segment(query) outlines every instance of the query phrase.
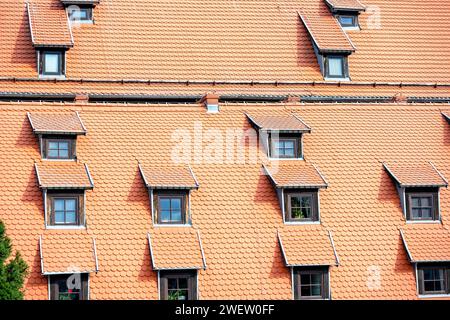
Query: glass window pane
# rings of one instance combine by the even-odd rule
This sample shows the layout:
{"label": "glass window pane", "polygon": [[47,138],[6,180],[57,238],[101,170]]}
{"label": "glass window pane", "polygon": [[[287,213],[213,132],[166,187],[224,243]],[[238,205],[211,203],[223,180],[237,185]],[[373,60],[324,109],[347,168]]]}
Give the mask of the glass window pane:
{"label": "glass window pane", "polygon": [[59,142],[58,145],[59,149],[64,150],[68,150],[69,147],[69,143],[67,142]]}
{"label": "glass window pane", "polygon": [[429,207],[431,206],[431,202],[432,202],[430,197],[423,197],[425,198],[421,198],[421,206],[424,207]]}
{"label": "glass window pane", "polygon": [[177,286],[177,279],[175,278],[168,278],[168,289],[175,289],[179,288]]}
{"label": "glass window pane", "polygon": [[314,284],[321,284],[322,277],[321,274],[312,274],[311,277],[311,283]]}
{"label": "glass window pane", "polygon": [[313,285],[311,288],[311,294],[314,296],[321,296],[321,285]]}
{"label": "glass window pane", "polygon": [[302,285],[301,288],[301,296],[311,296],[311,287],[309,285],[305,286]]}
{"label": "glass window pane", "polygon": [[306,198],[305,196],[301,198],[301,206],[304,207],[311,207],[311,197],[307,196]]}
{"label": "glass window pane", "polygon": [[57,158],[58,156],[58,150],[48,150],[48,157],[53,158]]}
{"label": "glass window pane", "polygon": [[58,143],[56,142],[49,142],[49,149],[58,149]]}
{"label": "glass window pane", "polygon": [[160,198],[160,207],[162,211],[170,211],[170,199],[164,198]]}
{"label": "glass window pane", "polygon": [[55,211],[55,223],[62,223],[66,222],[64,220],[64,211]]}
{"label": "glass window pane", "polygon": [[161,211],[160,213],[161,217],[161,221],[164,222],[169,222],[170,220],[170,211],[166,210],[168,211]]}
{"label": "glass window pane", "polygon": [[59,157],[62,158],[67,158],[69,157],[69,153],[68,150],[59,150]]}
{"label": "glass window pane", "polygon": [[65,200],[65,208],[66,210],[75,211],[76,209],[76,200],[74,199],[69,199]]}
{"label": "glass window pane", "polygon": [[59,63],[60,55],[56,53],[45,53],[44,60],[45,69],[44,72],[47,73],[59,73]]}
{"label": "glass window pane", "polygon": [[433,280],[434,278],[434,274],[433,269],[425,269],[423,272],[424,276],[424,280]]}
{"label": "glass window pane", "polygon": [[65,203],[63,199],[55,199],[54,202],[55,210],[58,211],[63,211],[65,208]]}
{"label": "glass window pane", "polygon": [[181,199],[175,199],[177,198],[171,200],[172,211],[173,210],[177,210],[181,209]]}
{"label": "glass window pane", "polygon": [[343,68],[342,64],[343,58],[329,57],[328,60],[328,71],[330,76],[334,76],[338,77],[343,76]]}
{"label": "glass window pane", "polygon": [[339,21],[340,21],[342,25],[346,26],[350,26],[354,25],[354,21],[353,17],[347,16],[341,16],[339,17]]}
{"label": "glass window pane", "polygon": [[65,221],[66,223],[75,224],[77,222],[76,219],[76,212],[74,211],[67,211],[66,214],[66,221]]}
{"label": "glass window pane", "polygon": [[422,218],[432,218],[432,210],[428,208],[429,209],[421,209],[422,213]]}
{"label": "glass window pane", "polygon": [[310,274],[302,274],[301,277],[301,285],[309,285],[311,280]]}
{"label": "glass window pane", "polygon": [[182,289],[187,289],[188,287],[188,282],[187,278],[179,278],[178,282],[179,284],[179,288]]}
{"label": "glass window pane", "polygon": [[420,199],[416,197],[413,197],[412,200],[412,207],[419,207],[420,205]]}
{"label": "glass window pane", "polygon": [[420,218],[421,216],[420,209],[412,209],[412,216],[415,218]]}
{"label": "glass window pane", "polygon": [[171,215],[172,219],[172,222],[181,222],[182,220],[182,215],[180,210],[175,210],[177,211],[172,211],[172,217]]}

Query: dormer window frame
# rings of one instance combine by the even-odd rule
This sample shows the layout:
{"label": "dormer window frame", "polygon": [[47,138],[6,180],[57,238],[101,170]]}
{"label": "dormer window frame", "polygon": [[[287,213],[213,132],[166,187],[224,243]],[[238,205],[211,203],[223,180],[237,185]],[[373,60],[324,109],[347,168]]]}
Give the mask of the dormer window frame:
{"label": "dormer window frame", "polygon": [[[325,80],[337,80],[346,81],[350,80],[349,70],[348,63],[348,55],[341,54],[335,53],[332,53],[328,54],[324,54],[322,55],[323,59],[323,68],[324,68],[323,72]],[[336,75],[330,74],[330,65],[329,60],[331,59],[340,59],[341,61],[342,76]]]}
{"label": "dormer window frame", "polygon": [[[359,14],[354,12],[340,12],[335,15],[335,16],[339,23],[341,27],[345,30],[360,30],[359,18]],[[353,19],[351,24],[347,24],[343,23],[342,18],[349,18]]]}
{"label": "dormer window frame", "polygon": [[[269,159],[274,160],[303,160],[303,133],[286,133],[278,131],[267,132],[267,155]],[[286,154],[282,155],[277,155],[275,152],[275,143],[279,143],[282,141],[294,141],[294,156],[287,156]]]}
{"label": "dormer window frame", "polygon": [[[190,208],[190,193],[191,195],[190,189],[150,189],[150,203],[152,215],[152,221],[155,226],[168,227],[180,226],[181,227],[188,227],[192,225],[191,219]],[[161,213],[162,210],[161,205],[161,200],[166,200],[169,199],[171,203],[173,199],[180,199],[181,205],[181,220],[177,221],[163,221]]]}
{"label": "dormer window frame", "polygon": [[[41,157],[43,160],[56,161],[77,161],[76,150],[76,145],[77,137],[72,135],[51,135],[48,134],[44,135],[39,135]],[[49,156],[50,146],[52,142],[58,142],[56,143],[67,142],[68,144],[68,157],[55,156]]]}
{"label": "dormer window frame", "polygon": [[[95,24],[94,13],[94,6],[89,4],[79,4],[77,5],[70,5],[66,7],[67,14],[68,18],[71,23],[90,24]],[[72,16],[74,11],[78,10],[81,12],[86,12],[86,19],[73,19]]]}
{"label": "dormer window frame", "polygon": [[[66,49],[64,48],[42,47],[37,49],[37,58],[38,74],[40,78],[66,78]],[[45,71],[46,67],[46,55],[54,55],[58,54],[58,64],[56,72],[49,72]]]}
{"label": "dormer window frame", "polygon": [[[65,230],[73,230],[86,229],[86,190],[82,189],[43,189],[44,207],[44,219],[46,229]],[[75,213],[76,219],[76,223],[56,223],[56,211],[55,202],[59,200],[76,200],[76,208]]]}
{"label": "dormer window frame", "polygon": [[[320,188],[304,188],[306,189],[298,188],[282,188],[281,191],[282,211],[284,224],[300,225],[305,224],[321,224],[320,213]],[[302,197],[310,197],[311,201],[310,205],[311,211],[311,217],[305,218],[293,218],[291,209],[292,209],[290,202],[292,198],[297,196]]]}
{"label": "dormer window frame", "polygon": [[[440,202],[440,188],[428,187],[424,188],[416,187],[410,187],[406,188],[403,188],[404,198],[404,217],[407,223],[441,223]],[[421,211],[424,209],[431,209],[431,218],[426,219],[422,218],[414,217],[413,210],[420,209]],[[427,205],[418,203],[415,207],[413,204],[413,199],[424,199],[427,198],[431,198],[431,202]],[[420,215],[423,216],[423,211]]]}

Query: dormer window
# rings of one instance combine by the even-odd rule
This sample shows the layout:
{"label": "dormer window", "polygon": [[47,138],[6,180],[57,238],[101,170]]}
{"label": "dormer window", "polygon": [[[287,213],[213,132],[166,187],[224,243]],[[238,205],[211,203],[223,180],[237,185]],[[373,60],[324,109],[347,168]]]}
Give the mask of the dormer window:
{"label": "dormer window", "polygon": [[275,114],[271,115],[265,114],[245,114],[254,128],[258,131],[260,140],[267,149],[267,154],[269,158],[276,159],[303,159],[302,134],[311,132],[311,128],[304,123],[297,115],[285,113],[287,114]]}
{"label": "dormer window", "polygon": [[42,76],[65,76],[65,51],[53,50],[42,50],[38,52],[40,57],[39,62],[39,74]]}
{"label": "dormer window", "polygon": [[[316,15],[300,13],[300,17],[308,33],[314,49],[321,72],[325,80],[336,81],[349,81],[350,77],[348,60],[348,56],[357,50],[346,33],[344,32],[337,19],[330,15]],[[357,19],[354,16],[342,15],[342,23],[357,23]]]}
{"label": "dormer window", "polygon": [[396,183],[405,219],[409,222],[431,222],[440,220],[439,199],[439,193],[440,187],[447,187],[448,184],[443,175],[435,168],[433,164],[429,163],[428,165],[417,165],[413,166],[394,164],[390,165],[384,164],[386,170]]}
{"label": "dormer window", "polygon": [[93,7],[91,6],[80,6],[72,5],[67,8],[68,16],[70,21],[78,23],[93,23]]}
{"label": "dormer window", "polygon": [[355,30],[359,30],[359,26],[358,17],[361,12],[365,11],[365,6],[357,0],[325,0],[325,1],[329,8],[331,12],[337,19],[342,27],[342,28],[346,29]]}
{"label": "dormer window", "polygon": [[152,166],[148,166],[139,164],[139,169],[150,196],[150,203],[153,223],[160,226],[181,225],[185,225],[189,226],[191,224],[190,209],[190,192],[194,189],[198,189],[199,186],[191,169],[187,166],[162,166],[158,167]]}
{"label": "dormer window", "polygon": [[325,56],[325,70],[326,78],[334,78],[343,79],[348,78],[348,68],[347,57],[345,56],[332,55],[328,56]]}
{"label": "dormer window", "polygon": [[86,130],[77,112],[68,114],[28,113],[28,118],[34,133],[38,136],[39,140],[41,155],[43,159],[56,160],[76,160],[76,145],[77,135],[86,135]]}
{"label": "dormer window", "polygon": [[344,29],[347,28],[359,28],[358,17],[359,16],[351,15],[338,15],[336,16],[340,24]]}

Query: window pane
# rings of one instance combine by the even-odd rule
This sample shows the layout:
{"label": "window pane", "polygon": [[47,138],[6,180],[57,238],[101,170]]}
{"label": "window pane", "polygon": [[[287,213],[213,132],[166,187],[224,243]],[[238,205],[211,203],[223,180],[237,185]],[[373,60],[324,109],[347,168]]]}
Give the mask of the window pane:
{"label": "window pane", "polygon": [[321,285],[313,285],[311,288],[311,292],[312,296],[321,296]]}
{"label": "window pane", "polygon": [[175,278],[168,278],[168,289],[175,289],[179,288],[177,286],[177,279]]}
{"label": "window pane", "polygon": [[301,285],[309,285],[311,280],[310,274],[302,274],[301,277]]}
{"label": "window pane", "polygon": [[68,150],[59,150],[59,157],[62,158],[67,158],[69,157],[69,153]]}
{"label": "window pane", "polygon": [[308,197],[303,196],[302,198],[301,196],[301,206],[304,207],[309,207],[307,208],[311,207],[311,197],[307,196]]}
{"label": "window pane", "polygon": [[311,296],[311,287],[309,285],[305,286],[302,285],[301,288],[301,296]]}
{"label": "window pane", "polygon": [[186,290],[168,290],[168,300],[187,300],[188,298],[188,291]]}
{"label": "window pane", "polygon": [[76,219],[76,212],[74,211],[67,211],[66,214],[66,221],[65,221],[66,223],[75,224],[77,222]]}
{"label": "window pane", "polygon": [[164,222],[169,222],[170,220],[170,211],[161,211],[160,213],[161,217],[161,221]]}
{"label": "window pane", "polygon": [[170,211],[170,199],[164,198],[160,198],[160,207],[162,211]]}
{"label": "window pane", "polygon": [[58,143],[56,142],[49,142],[49,149],[58,149]]}
{"label": "window pane", "polygon": [[74,199],[69,199],[65,200],[65,209],[69,211],[75,211],[76,209],[76,200]]}
{"label": "window pane", "polygon": [[64,220],[64,211],[56,211],[55,214],[55,223],[62,223],[66,222]]}
{"label": "window pane", "polygon": [[432,202],[430,197],[423,197],[425,198],[421,198],[421,206],[424,207],[430,207]]}
{"label": "window pane", "polygon": [[44,72],[47,73],[59,73],[59,54],[53,53],[45,53],[44,60],[46,61],[44,62],[45,68]]}
{"label": "window pane", "polygon": [[182,220],[182,216],[181,211],[172,211],[172,222],[181,222]]}
{"label": "window pane", "polygon": [[352,26],[354,25],[354,21],[353,17],[347,16],[341,16],[339,17],[339,21],[340,21],[342,25],[347,26]]}
{"label": "window pane", "polygon": [[343,58],[328,57],[328,71],[330,76],[343,76],[343,68],[342,64]]}
{"label": "window pane", "polygon": [[65,208],[65,203],[63,199],[55,199],[54,202],[55,210],[58,211],[63,211]]}
{"label": "window pane", "polygon": [[322,278],[321,274],[312,274],[311,277],[311,284],[317,284],[315,285],[319,284],[320,286]]}
{"label": "window pane", "polygon": [[58,156],[58,150],[48,150],[48,157],[51,158],[57,158]]}
{"label": "window pane", "polygon": [[412,209],[412,216],[415,218],[420,218],[421,216],[420,209]]}
{"label": "window pane", "polygon": [[172,211],[173,210],[180,210],[181,208],[181,199],[175,199],[177,198],[171,200]]}
{"label": "window pane", "polygon": [[413,197],[412,200],[412,207],[420,207],[420,199],[416,197]]}
{"label": "window pane", "polygon": [[426,209],[421,209],[422,213],[422,218],[432,218],[432,212],[430,208]]}
{"label": "window pane", "polygon": [[186,278],[179,278],[179,288],[182,289],[187,289],[188,287],[188,279]]}
{"label": "window pane", "polygon": [[294,197],[295,196],[291,197],[291,206],[294,207],[300,207],[301,205],[301,197],[296,196]]}

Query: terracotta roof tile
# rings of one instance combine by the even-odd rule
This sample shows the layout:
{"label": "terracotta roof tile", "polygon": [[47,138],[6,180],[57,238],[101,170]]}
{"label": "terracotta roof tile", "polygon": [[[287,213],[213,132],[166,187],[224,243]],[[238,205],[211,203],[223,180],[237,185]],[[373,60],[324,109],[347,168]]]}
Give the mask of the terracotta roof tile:
{"label": "terracotta roof tile", "polygon": [[139,168],[147,188],[158,189],[194,189],[200,187],[190,167],[189,166],[175,165],[162,165],[158,166],[152,165],[145,165],[139,164]]}
{"label": "terracotta roof tile", "polygon": [[305,225],[303,226],[284,226],[282,230],[280,230],[278,235],[280,245],[286,265],[287,266],[302,266],[325,265],[336,265],[338,260],[329,233],[325,230],[323,226],[317,225],[310,226]]}
{"label": "terracotta roof tile", "polygon": [[357,0],[325,0],[325,1],[332,9],[337,10],[349,10],[364,11],[365,7],[362,3]]}
{"label": "terracotta roof tile", "polygon": [[38,47],[73,47],[73,42],[72,33],[65,10],[61,7],[53,7],[47,4],[28,2],[27,5],[29,22],[33,46]]}
{"label": "terracotta roof tile", "polygon": [[308,32],[312,40],[315,44],[320,52],[354,52],[356,49],[347,35],[342,29],[336,19],[332,15],[324,13],[303,12],[299,12],[300,17]]}
{"label": "terracotta roof tile", "polygon": [[442,261],[450,262],[450,246],[448,245],[450,242],[450,231],[444,226],[440,224],[425,225],[420,225],[408,226],[401,229],[401,236],[410,261],[415,263],[418,262],[444,262]]}
{"label": "terracotta roof tile", "polygon": [[98,272],[98,261],[94,238],[84,232],[60,231],[47,230],[40,238],[41,270],[43,274],[83,272]]}
{"label": "terracotta roof tile", "polygon": [[272,114],[274,115],[266,114],[246,114],[248,118],[254,126],[258,129],[265,131],[305,132],[310,132],[311,128],[306,124],[297,116],[293,114],[287,114],[287,113],[283,115],[281,114]]}
{"label": "terracotta roof tile", "polygon": [[34,113],[28,113],[28,117],[34,133],[39,134],[86,134],[86,129],[83,124],[78,114],[74,112],[72,113]]}
{"label": "terracotta roof tile", "polygon": [[189,269],[202,269],[206,268],[206,264],[200,238],[200,233],[192,228],[172,228],[161,227],[155,228],[149,233],[149,239],[153,270]]}
{"label": "terracotta roof tile", "polygon": [[273,161],[268,164],[263,166],[273,184],[278,188],[326,188],[328,184],[324,178],[315,166],[303,160],[282,160],[278,161]]}
{"label": "terracotta roof tile", "polygon": [[402,187],[446,187],[448,183],[444,176],[435,168],[433,164],[429,163],[425,164],[401,164],[397,163],[389,164],[384,163],[384,166],[387,171],[398,184]]}
{"label": "terracotta roof tile", "polygon": [[86,164],[79,163],[70,161],[70,162],[62,161],[64,162],[45,161],[35,165],[35,168],[38,180],[39,187],[43,189],[92,189],[94,186],[90,176],[89,170]]}
{"label": "terracotta roof tile", "polygon": [[445,118],[446,118],[446,120],[450,122],[450,113],[443,113],[445,112],[442,113]]}

